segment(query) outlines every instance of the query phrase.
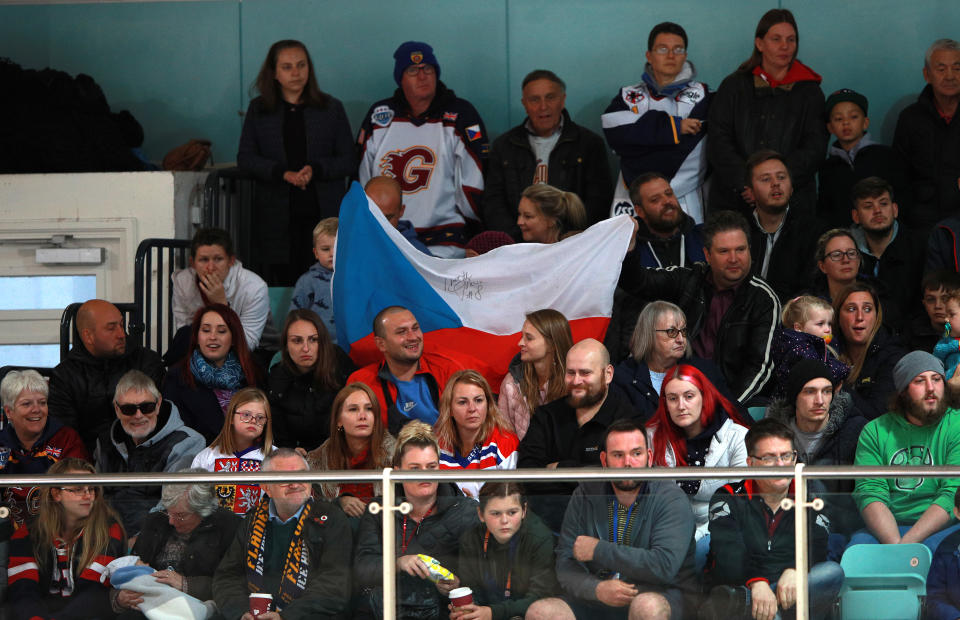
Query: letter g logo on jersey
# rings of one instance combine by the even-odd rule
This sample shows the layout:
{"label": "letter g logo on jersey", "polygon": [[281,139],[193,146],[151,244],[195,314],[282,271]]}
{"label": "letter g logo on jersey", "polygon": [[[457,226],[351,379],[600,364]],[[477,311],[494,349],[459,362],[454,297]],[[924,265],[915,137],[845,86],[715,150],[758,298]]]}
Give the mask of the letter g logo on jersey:
{"label": "letter g logo on jersey", "polygon": [[430,178],[436,161],[436,157],[433,151],[427,147],[418,145],[402,150],[389,151],[381,159],[379,167],[383,174],[394,178],[400,183],[402,191],[406,194],[415,193],[429,187]]}

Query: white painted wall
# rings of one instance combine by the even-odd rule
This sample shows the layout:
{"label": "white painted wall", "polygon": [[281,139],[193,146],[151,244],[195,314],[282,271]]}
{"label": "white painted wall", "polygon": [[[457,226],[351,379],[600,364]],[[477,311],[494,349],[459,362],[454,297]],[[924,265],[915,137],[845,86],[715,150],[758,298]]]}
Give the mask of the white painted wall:
{"label": "white painted wall", "polygon": [[[27,276],[92,274],[97,276],[97,295],[112,301],[125,302],[134,300],[134,259],[137,246],[142,239],[184,237],[191,236],[190,207],[199,207],[206,173],[139,172],[124,173],[0,175],[0,276]],[[0,344],[33,344],[57,342],[60,310],[23,309],[0,311]],[[35,262],[35,248],[50,247],[49,239],[54,235],[68,235],[63,247],[103,247],[106,255],[103,265],[44,265]],[[4,294],[3,281],[0,277],[0,295]],[[11,362],[0,359],[0,365]]]}

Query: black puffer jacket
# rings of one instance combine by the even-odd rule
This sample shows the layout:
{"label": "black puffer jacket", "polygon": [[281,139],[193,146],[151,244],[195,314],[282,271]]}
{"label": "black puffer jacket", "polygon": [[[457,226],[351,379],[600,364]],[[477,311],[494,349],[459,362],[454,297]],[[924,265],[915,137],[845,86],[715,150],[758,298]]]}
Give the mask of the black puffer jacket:
{"label": "black puffer jacket", "polygon": [[[303,448],[309,451],[320,445],[329,437],[331,406],[338,390],[328,391],[314,385],[312,373],[296,374],[284,362],[275,365],[270,371],[268,395],[273,419],[274,442],[278,447]],[[338,348],[338,365],[337,380],[340,386],[345,384],[347,378],[356,368],[348,356]]]}
{"label": "black puffer jacket", "polygon": [[[563,109],[563,126],[560,137],[550,154],[548,164],[548,183],[557,188],[577,194],[584,203],[590,224],[608,217],[613,189],[605,145],[601,137],[572,121],[567,111]],[[517,210],[521,192],[533,183],[537,164],[525,127],[523,122],[496,139],[492,146],[484,189],[482,213],[487,229],[506,232],[519,241],[521,237],[517,222]]]}
{"label": "black puffer jacket", "polygon": [[[441,483],[439,487],[435,510],[424,518],[420,525],[397,512],[391,513],[395,519],[395,550],[398,555],[425,554],[434,558],[444,567],[457,574],[458,566],[459,542],[464,533],[477,523],[477,501],[462,495],[455,485]],[[382,587],[382,513],[374,515],[366,511],[360,521],[353,563],[355,582],[360,589],[380,592]],[[397,602],[399,609],[398,617],[431,618],[447,618],[447,601],[441,596],[432,582],[397,571]],[[403,550],[403,521],[407,519],[407,548]],[[397,503],[402,502],[402,487],[397,485]]]}
{"label": "black puffer jacket", "polygon": [[915,227],[926,232],[938,221],[955,213],[960,207],[960,188],[957,181],[960,176],[960,123],[955,120],[948,125],[939,114],[934,103],[932,87],[928,84],[920,94],[917,101],[900,112],[892,145],[905,163],[913,197],[912,217],[905,218]]}
{"label": "black puffer jacket", "polygon": [[708,159],[714,171],[709,203],[711,211],[730,209],[745,212],[749,210],[739,195],[744,185],[744,163],[751,154],[760,149],[772,149],[784,155],[791,173],[794,191],[791,206],[812,214],[816,203],[815,175],[825,156],[828,139],[825,123],[824,96],[818,81],[805,80],[770,88],[765,81],[749,72],[737,71],[725,78],[712,99],[709,115]]}
{"label": "black puffer jacket", "polygon": [[164,376],[164,368],[160,356],[154,351],[138,346],[128,337],[126,353],[118,358],[94,358],[81,343],[76,345],[62,362],[55,367],[51,376],[48,404],[50,414],[79,432],[89,452],[93,452],[97,438],[116,418],[112,403],[117,382],[128,371],[134,369],[144,372],[159,386]]}
{"label": "black puffer jacket", "polygon": [[[218,507],[212,514],[202,520],[190,535],[178,564],[175,568],[178,573],[186,577],[187,583],[187,593],[201,600],[210,600],[212,596],[212,583],[214,572],[232,542],[241,520],[231,511]],[[159,563],[159,557],[174,531],[165,512],[152,512],[144,521],[144,526],[131,552],[156,570],[162,570],[168,567]]]}
{"label": "black puffer jacket", "polygon": [[[732,304],[722,319],[715,348],[714,363],[720,368],[735,399],[744,405],[765,386],[772,373],[771,344],[775,328],[779,324],[780,304],[776,295],[767,283],[755,276],[750,276],[739,285]],[[714,289],[709,279],[710,267],[704,263],[696,263],[687,268],[643,269],[621,273],[620,286],[633,295],[651,301],[659,299],[670,301],[680,306],[686,316],[690,339],[694,340],[704,326]]]}

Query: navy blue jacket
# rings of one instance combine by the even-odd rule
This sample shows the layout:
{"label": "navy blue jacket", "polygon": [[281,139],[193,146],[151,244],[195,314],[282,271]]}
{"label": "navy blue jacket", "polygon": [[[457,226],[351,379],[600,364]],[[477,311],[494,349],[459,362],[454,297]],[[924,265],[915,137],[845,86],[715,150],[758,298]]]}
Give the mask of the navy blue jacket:
{"label": "navy blue jacket", "polygon": [[951,534],[940,543],[935,551],[927,578],[926,617],[930,620],[954,620],[960,616],[960,531]]}

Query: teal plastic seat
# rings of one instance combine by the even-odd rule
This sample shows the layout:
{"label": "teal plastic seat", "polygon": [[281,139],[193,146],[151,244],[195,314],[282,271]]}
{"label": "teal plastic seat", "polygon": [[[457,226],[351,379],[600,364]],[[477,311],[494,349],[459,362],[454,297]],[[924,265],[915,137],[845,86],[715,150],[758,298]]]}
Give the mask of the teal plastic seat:
{"label": "teal plastic seat", "polygon": [[268,287],[268,295],[270,303],[270,309],[274,324],[278,331],[281,330],[290,308],[290,303],[294,289],[293,287]]}
{"label": "teal plastic seat", "polygon": [[841,616],[843,620],[912,620],[920,617],[922,599],[926,593],[926,580],[932,558],[931,550],[922,543],[889,545],[879,544],[854,545],[845,551],[841,561],[845,576],[844,586],[841,591]]}
{"label": "teal plastic seat", "polygon": [[754,421],[758,421],[764,418],[766,410],[766,408],[761,406],[748,407],[748,412],[751,417]]}

